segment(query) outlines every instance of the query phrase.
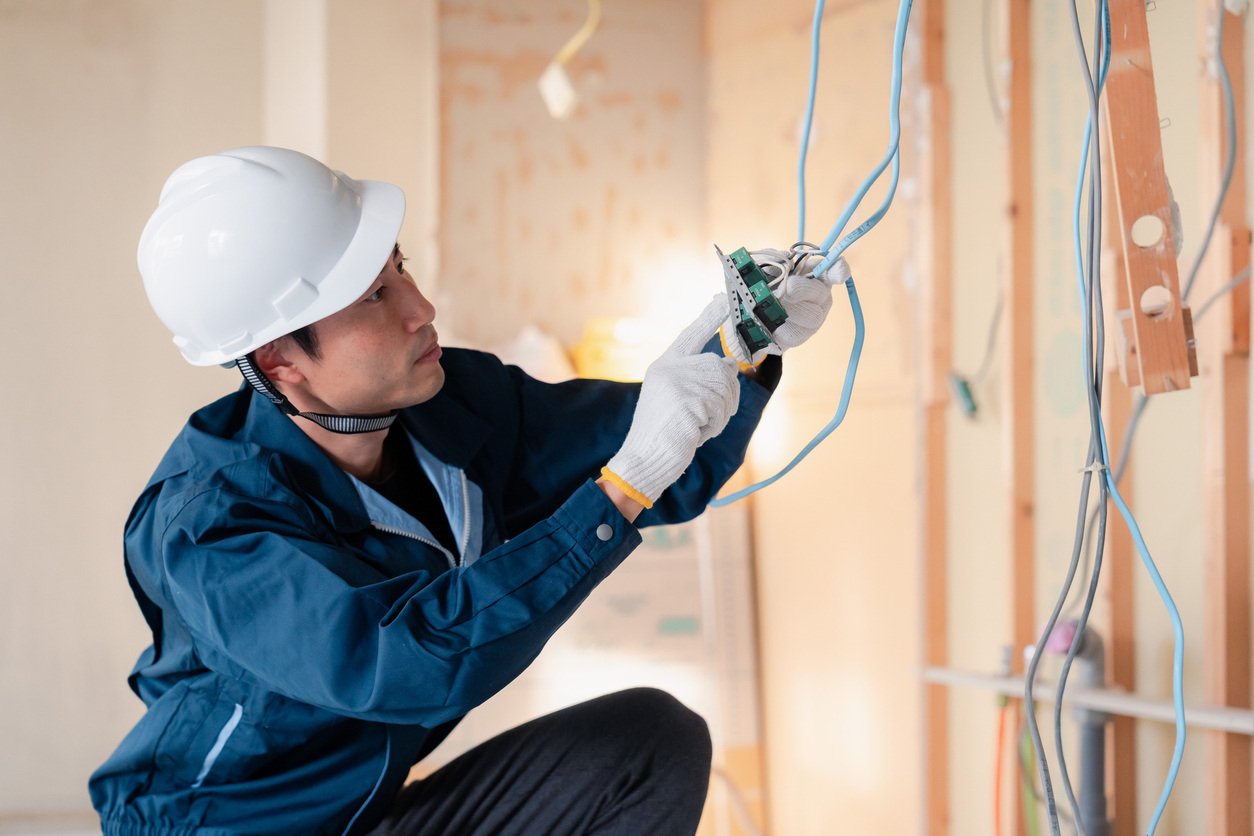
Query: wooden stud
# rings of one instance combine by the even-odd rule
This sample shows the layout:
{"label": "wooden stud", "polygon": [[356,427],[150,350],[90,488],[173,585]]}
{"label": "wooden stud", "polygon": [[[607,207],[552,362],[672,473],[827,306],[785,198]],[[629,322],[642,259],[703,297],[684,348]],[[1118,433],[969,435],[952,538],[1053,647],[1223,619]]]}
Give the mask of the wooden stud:
{"label": "wooden stud", "polygon": [[[1175,254],[1175,234],[1163,162],[1159,120],[1144,0],[1110,0],[1112,51],[1104,96],[1115,181],[1115,193],[1130,302],[1128,310],[1140,381],[1146,395],[1189,388],[1190,368]],[[1146,309],[1161,303],[1158,314]]]}
{"label": "wooden stud", "polygon": [[[1249,483],[1246,473],[1249,451],[1249,357],[1226,353],[1205,363],[1207,383],[1204,401],[1203,458],[1205,465],[1205,527],[1206,651],[1204,660],[1207,701],[1229,707],[1246,708],[1250,707],[1250,578]],[[1208,808],[1211,818],[1205,832],[1222,836],[1250,834],[1251,808],[1251,739],[1244,735],[1208,732]]]}
{"label": "wooden stud", "polygon": [[[1222,50],[1234,97],[1237,150],[1232,177],[1212,243],[1210,255],[1199,276],[1198,287],[1189,301],[1194,305],[1204,302],[1207,294],[1219,289],[1249,264],[1250,230],[1245,208],[1247,198],[1245,157],[1245,73],[1243,16],[1226,13]],[[1226,152],[1226,136],[1223,97],[1218,78],[1210,69],[1213,65],[1214,6],[1202,6],[1203,64],[1209,69],[1203,74],[1200,107],[1202,161],[1200,205],[1209,211],[1220,189]],[[1221,298],[1207,314],[1207,323],[1223,323],[1207,329],[1207,342],[1212,350],[1229,354],[1248,355],[1250,348],[1251,286],[1248,282]]]}
{"label": "wooden stud", "polygon": [[[1106,644],[1105,671],[1108,686],[1136,693],[1134,577],[1138,563],[1131,534],[1110,502],[1100,591],[1108,605],[1098,630]],[[1137,836],[1137,772],[1136,719],[1124,716],[1113,716],[1107,727],[1106,784],[1108,791],[1108,813],[1113,820],[1111,836]],[[1128,360],[1116,340],[1107,339],[1103,398],[1108,444],[1112,456],[1117,456],[1122,448],[1136,393],[1121,378],[1120,364]],[[1102,266],[1105,311],[1112,312],[1128,309],[1128,289],[1124,277],[1122,250],[1114,206],[1105,202]],[[1133,503],[1134,458],[1129,461],[1119,487],[1126,502]],[[1103,146],[1104,194],[1112,194],[1113,165],[1109,163],[1109,147]],[[1108,325],[1108,336],[1117,332]],[[1135,362],[1129,368],[1135,374]]]}
{"label": "wooden stud", "polygon": [[[1134,694],[1136,678],[1134,590],[1135,550],[1131,535],[1111,502],[1103,580],[1109,608],[1104,631],[1107,643],[1106,671],[1107,683]],[[1136,722],[1133,718],[1119,716],[1112,719],[1107,731],[1107,785],[1110,789],[1109,811],[1115,821],[1110,836],[1135,836],[1137,832],[1137,761]],[[1111,396],[1108,414],[1111,424],[1118,424],[1120,431],[1107,433],[1111,445],[1122,444],[1123,432],[1131,413],[1132,391],[1118,382],[1117,375],[1109,382],[1105,397]],[[1120,488],[1125,500],[1130,501],[1132,469],[1128,468],[1125,486]]]}
{"label": "wooden stud", "polygon": [[[918,6],[914,30],[922,34],[911,46],[919,52],[916,109],[918,122],[907,135],[915,136],[919,187],[918,210],[920,291],[917,299],[922,378],[922,435],[920,550],[922,595],[921,646],[924,667],[948,665],[947,430],[950,402],[948,380],[952,367],[952,202],[949,100],[944,68],[944,0],[928,0]],[[945,685],[923,683],[922,782],[922,832],[942,836],[950,834],[949,693]]]}
{"label": "wooden stud", "polygon": [[[1005,277],[1003,322],[1007,330],[1003,401],[1005,449],[1009,455],[1003,467],[1008,499],[1008,554],[1011,570],[1010,592],[1012,605],[1011,643],[1016,650],[1035,643],[1035,504],[1034,293],[1035,289],[1033,225],[1034,215],[1031,60],[1031,6],[1028,0],[1006,0],[1003,13],[1002,54],[1009,68],[1003,125],[1007,171],[1007,196],[1004,232],[1008,267]],[[1024,673],[1022,653],[1010,654],[1013,673]],[[1016,836],[1026,834],[1022,817],[1014,817]],[[1024,706],[1017,702],[1014,719],[1017,725]]]}
{"label": "wooden stud", "polygon": [[[1004,322],[1007,328],[1008,343],[1004,413],[1005,449],[1010,453],[1005,469],[1009,501],[1009,553],[1012,561],[1013,643],[1019,648],[1036,643],[1034,608],[1035,591],[1034,570],[1035,533],[1034,516],[1035,445],[1034,384],[1034,272],[1031,90],[1030,7],[1028,0],[1008,0],[1006,7],[1005,51],[1010,67],[1004,125],[1008,171],[1005,233],[1009,267],[1006,276]],[[1022,655],[1014,653],[1013,668],[1016,673],[1023,671]]]}
{"label": "wooden stud", "polygon": [[[1205,688],[1207,701],[1224,706],[1246,709],[1251,706],[1249,417],[1250,288],[1248,283],[1222,297],[1208,311],[1197,332],[1203,369],[1203,448],[1206,616]],[[1234,95],[1237,136],[1234,171],[1206,261],[1190,301],[1200,304],[1250,266],[1250,231],[1246,217],[1244,18],[1225,12],[1222,52]],[[1249,835],[1251,831],[1251,738],[1241,735],[1207,732],[1207,832],[1219,836]],[[1200,4],[1203,66],[1200,118],[1203,137],[1200,206],[1210,209],[1219,192],[1227,148],[1223,96],[1214,59],[1216,10],[1213,4]]]}

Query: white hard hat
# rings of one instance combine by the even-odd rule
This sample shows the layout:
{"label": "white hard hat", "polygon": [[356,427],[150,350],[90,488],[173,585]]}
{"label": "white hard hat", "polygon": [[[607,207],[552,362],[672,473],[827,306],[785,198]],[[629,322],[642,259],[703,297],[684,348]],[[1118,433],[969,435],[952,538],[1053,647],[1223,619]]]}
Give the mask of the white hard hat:
{"label": "white hard hat", "polygon": [[343,309],[369,289],[394,249],[404,213],[404,194],[399,187],[385,182],[357,181],[297,151],[271,147],[243,147],[192,160],[179,167],[164,184],[158,207],[145,226],[138,248],[138,262],[149,301],[189,363],[203,366],[229,363],[271,341]]}

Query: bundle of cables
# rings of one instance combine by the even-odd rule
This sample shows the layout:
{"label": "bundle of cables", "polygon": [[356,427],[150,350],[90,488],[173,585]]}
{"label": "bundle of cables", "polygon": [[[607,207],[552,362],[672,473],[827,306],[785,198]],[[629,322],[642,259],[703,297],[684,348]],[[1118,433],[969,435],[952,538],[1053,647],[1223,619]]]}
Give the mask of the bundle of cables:
{"label": "bundle of cables", "polygon": [[[1106,824],[1082,821],[1066,765],[1061,736],[1061,712],[1068,674],[1079,650],[1094,601],[1101,571],[1109,499],[1119,511],[1171,621],[1173,633],[1172,686],[1176,733],[1172,759],[1146,833],[1153,834],[1159,825],[1179,771],[1187,739],[1183,698],[1183,627],[1178,610],[1150,554],[1141,530],[1118,488],[1135,431],[1148,403],[1144,395],[1139,396],[1126,430],[1118,462],[1112,468],[1101,410],[1103,363],[1105,337],[1101,287],[1101,184],[1098,105],[1110,60],[1110,16],[1105,0],[1096,4],[1091,62],[1083,40],[1078,12],[1072,0],[1069,10],[1089,106],[1076,189],[1073,232],[1080,302],[1084,317],[1084,366],[1090,428],[1090,444],[1083,475],[1073,555],[1055,605],[1036,646],[1025,680],[1025,710],[1045,794],[1051,834],[1059,834],[1059,820],[1048,762],[1035,716],[1033,693],[1038,664],[1071,589],[1082,552],[1085,556],[1088,584],[1078,619],[1078,627],[1060,672],[1054,708],[1055,751],[1064,788],[1078,833]],[[1187,302],[1207,250],[1232,177],[1236,139],[1233,93],[1220,48],[1224,13],[1223,3],[1219,4],[1215,36],[1216,56],[1215,67],[1224,95],[1228,153],[1221,188],[1202,241],[1181,294]],[[1197,309],[1196,322],[1216,300],[1248,279],[1248,269],[1235,277]],[[1094,474],[1098,474],[1099,498],[1088,519],[1090,483]],[[1082,212],[1086,180],[1088,186],[1086,212]]]}
{"label": "bundle of cables", "polygon": [[[1101,180],[1098,105],[1110,59],[1110,22],[1106,0],[1096,3],[1092,60],[1085,47],[1075,2],[1071,0],[1070,13],[1089,105],[1076,188],[1073,229],[1079,294],[1084,320],[1084,377],[1090,425],[1090,442],[1082,477],[1075,543],[1063,586],[1029,663],[1024,694],[1027,724],[1043,786],[1051,832],[1059,835],[1059,817],[1049,765],[1035,715],[1034,687],[1040,659],[1071,591],[1082,554],[1092,559],[1077,631],[1062,666],[1054,708],[1055,753],[1077,832],[1086,833],[1066,766],[1061,737],[1061,713],[1068,674],[1079,649],[1093,605],[1100,576],[1109,501],[1115,504],[1128,528],[1143,563],[1171,619],[1174,640],[1172,686],[1176,720],[1176,738],[1171,763],[1147,832],[1155,833],[1178,774],[1185,743],[1183,692],[1183,629],[1179,613],[1154,562],[1137,523],[1117,487],[1136,426],[1147,405],[1144,395],[1137,401],[1116,469],[1112,471],[1101,409],[1105,339],[1100,266],[1101,236]],[[890,140],[886,154],[861,185],[821,244],[796,243],[789,251],[763,250],[753,252],[775,284],[805,266],[811,276],[820,276],[855,242],[878,224],[892,203],[899,177],[900,101],[904,40],[913,0],[901,0],[895,29],[890,102]],[[781,479],[841,424],[847,412],[865,335],[865,323],[854,281],[845,281],[856,331],[836,414],[789,463],[774,475],[709,504],[718,507],[733,503]],[[814,112],[824,0],[817,1],[813,20],[809,93],[798,168],[798,241],[805,242],[806,208],[805,167]],[[1225,95],[1229,154],[1221,192],[1182,294],[1187,300],[1211,237],[1233,170],[1232,150],[1236,144],[1231,86],[1220,54],[1216,67]],[[880,207],[852,231],[842,234],[870,188],[891,165],[889,189]],[[1197,320],[1222,295],[1249,279],[1245,270],[1197,309]],[[1097,475],[1099,493],[1092,518],[1086,526],[1093,476]],[[1219,36],[1222,32],[1223,6],[1219,13]],[[1090,531],[1096,523],[1095,549]]]}
{"label": "bundle of cables", "polygon": [[[904,47],[912,0],[900,0],[894,35],[890,100],[890,137],[886,154],[865,179],[823,241],[817,246],[805,243],[806,209],[805,171],[816,96],[820,46],[820,33],[826,0],[817,0],[811,31],[811,60],[808,99],[798,167],[798,242],[786,253],[770,260],[782,268],[804,264],[812,277],[823,276],[845,250],[878,224],[890,207],[897,188],[899,176],[900,103]],[[712,500],[710,505],[716,507],[728,505],[772,484],[787,474],[842,423],[847,413],[865,336],[865,321],[854,281],[851,277],[845,283],[855,327],[855,333],[837,410],[833,417],[790,462],[773,475],[729,495]],[[848,223],[870,189],[891,165],[891,175],[887,193],[879,208],[853,230],[842,236]]]}

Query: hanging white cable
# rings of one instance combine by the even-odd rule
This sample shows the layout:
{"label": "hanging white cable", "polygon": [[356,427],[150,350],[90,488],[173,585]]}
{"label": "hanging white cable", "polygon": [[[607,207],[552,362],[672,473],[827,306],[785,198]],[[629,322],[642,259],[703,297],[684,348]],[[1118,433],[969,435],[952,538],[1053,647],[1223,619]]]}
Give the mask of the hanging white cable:
{"label": "hanging white cable", "polygon": [[564,119],[569,116],[577,102],[578,97],[565,66],[588,41],[599,25],[601,17],[601,0],[588,0],[588,15],[582,27],[567,41],[550,62],[540,77],[538,84],[541,95],[551,115],[557,119]]}

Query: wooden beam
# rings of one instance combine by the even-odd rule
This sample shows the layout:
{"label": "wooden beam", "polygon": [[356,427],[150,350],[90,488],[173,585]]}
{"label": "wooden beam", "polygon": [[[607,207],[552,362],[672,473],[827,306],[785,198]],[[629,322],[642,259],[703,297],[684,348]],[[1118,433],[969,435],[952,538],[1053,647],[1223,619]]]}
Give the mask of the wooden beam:
{"label": "wooden beam", "polygon": [[[1032,121],[1031,28],[1031,6],[1028,0],[1006,0],[1003,11],[1002,55],[1008,70],[1003,127],[1007,172],[1004,234],[1008,268],[1003,278],[1004,324],[1007,330],[1003,396],[1003,449],[1008,452],[1003,468],[1006,487],[1011,606],[1012,669],[1015,674],[1024,672],[1023,654],[1017,650],[1035,643],[1035,504],[1034,295],[1035,289],[1033,228],[1034,210]],[[1015,833],[1019,836],[1026,834],[1023,818],[1015,816]],[[1015,723],[1024,708],[1016,702]]]}
{"label": "wooden beam", "polygon": [[[1108,684],[1135,693],[1134,547],[1130,533],[1112,503],[1108,503],[1108,519],[1101,587],[1107,606],[1099,630],[1106,644],[1105,673]],[[1134,718],[1117,716],[1108,724],[1105,773],[1108,792],[1108,811],[1113,821],[1111,836],[1137,836],[1136,782],[1136,727]],[[1132,412],[1133,390],[1121,381],[1119,374],[1118,347],[1108,341],[1103,401],[1109,448],[1115,458],[1122,447]],[[1127,291],[1122,279],[1122,255],[1118,240],[1107,234],[1104,238],[1104,275],[1115,278],[1103,285],[1109,297],[1126,299]],[[1132,503],[1134,467],[1130,462],[1119,487],[1126,501]],[[1113,213],[1106,213],[1107,233],[1113,226]],[[1107,302],[1106,311],[1118,310],[1113,302]],[[1104,172],[1109,177],[1109,165]]]}
{"label": "wooden beam", "polygon": [[[925,612],[922,622],[923,657],[927,666],[948,658],[948,632],[947,419],[950,405],[943,380],[933,380],[932,395],[923,405],[922,418],[924,424],[922,488],[923,515],[920,530],[923,561],[922,577]],[[949,308],[951,272],[939,253],[948,251],[948,242],[941,243],[944,227],[948,226],[948,210],[936,211],[935,193],[947,191],[935,178],[948,178],[948,161],[931,160],[931,192],[927,197],[933,221],[928,262],[932,265],[932,277],[921,304],[923,322],[930,320],[932,369],[945,377],[951,368],[950,318],[940,310]],[[949,833],[949,703],[946,688],[925,684],[925,721],[928,732],[923,739],[926,768],[924,787],[929,834]],[[937,91],[931,91],[929,120],[947,125],[948,103]],[[944,173],[935,172],[937,165],[946,169]]]}
{"label": "wooden beam", "polygon": [[1191,371],[1175,255],[1176,240],[1163,161],[1158,112],[1144,0],[1110,0],[1112,44],[1111,60],[1104,95],[1112,162],[1115,173],[1115,193],[1130,302],[1128,315],[1141,384],[1146,395],[1188,388]]}
{"label": "wooden beam", "polygon": [[[1207,701],[1224,706],[1247,709],[1251,706],[1249,420],[1250,287],[1248,283],[1223,297],[1206,314],[1198,333],[1203,379],[1203,448],[1206,617],[1205,689]],[[1191,301],[1201,303],[1250,266],[1250,231],[1246,215],[1244,17],[1224,12],[1222,52],[1234,95],[1236,136],[1234,172],[1207,259]],[[1207,734],[1207,832],[1216,836],[1249,836],[1251,829],[1251,738],[1238,734],[1211,732]],[[1219,193],[1227,148],[1225,108],[1215,60],[1216,4],[1200,4],[1203,66],[1200,109],[1202,143],[1199,205],[1209,211]]]}
{"label": "wooden beam", "polygon": [[[1009,268],[1004,278],[1004,321],[1007,331],[1004,444],[1009,456],[1004,469],[1009,501],[1009,552],[1012,561],[1013,641],[1018,649],[1036,642],[1034,595],[1035,508],[1034,323],[1034,272],[1031,90],[1030,5],[1028,0],[1006,0],[1005,54],[1010,67],[1004,124],[1008,173],[1004,232]],[[1023,671],[1022,655],[1015,652],[1012,664],[1016,673]]]}
{"label": "wooden beam", "polygon": [[[1246,474],[1249,458],[1249,357],[1227,353],[1204,362],[1206,390],[1203,396],[1203,438],[1205,525],[1206,650],[1204,660],[1207,701],[1228,707],[1246,708],[1250,707],[1250,579],[1249,482]],[[1211,819],[1205,832],[1219,836],[1250,834],[1251,808],[1251,739],[1247,736],[1211,732],[1208,744],[1208,808]]]}
{"label": "wooden beam", "polygon": [[[1188,301],[1196,305],[1249,265],[1249,223],[1246,215],[1245,112],[1244,20],[1242,16],[1226,13],[1222,51],[1234,98],[1237,151],[1231,180],[1207,261],[1198,280],[1199,287]],[[1199,117],[1201,122],[1201,152],[1200,207],[1209,212],[1219,192],[1227,150],[1223,96],[1214,59],[1215,7],[1203,4],[1200,8],[1202,14],[1203,66],[1207,68],[1202,77]],[[1247,283],[1219,300],[1207,315],[1207,322],[1220,324],[1207,329],[1208,342],[1213,350],[1246,356],[1250,349],[1251,285]],[[1210,284],[1209,290],[1200,286]]]}
{"label": "wooden beam", "polygon": [[[1107,646],[1105,674],[1109,685],[1135,694],[1136,681],[1135,624],[1134,596],[1136,563],[1134,544],[1113,503],[1109,503],[1108,525],[1102,582],[1103,594],[1108,606],[1101,631]],[[1110,836],[1137,836],[1137,752],[1135,719],[1116,715],[1107,728],[1106,786],[1109,790],[1108,809],[1114,823]],[[1120,382],[1117,375],[1109,374],[1103,398],[1106,407],[1107,433],[1111,451],[1118,450],[1122,444],[1131,413],[1132,391]],[[1129,465],[1120,489],[1125,501],[1132,502],[1132,469]]]}
{"label": "wooden beam", "polygon": [[[948,379],[953,367],[952,334],[952,198],[949,98],[944,67],[944,0],[926,0],[916,7],[911,48],[917,51],[919,60],[913,63],[920,76],[911,87],[918,95],[916,107],[910,109],[918,121],[906,135],[915,137],[914,158],[918,167],[919,291],[917,311],[922,389],[920,411],[922,445],[920,515],[920,573],[922,590],[921,647],[923,667],[948,665],[947,430],[950,403]],[[950,833],[950,775],[949,695],[947,686],[923,682],[922,753],[922,833],[946,836]]]}
{"label": "wooden beam", "polygon": [[[1099,630],[1107,647],[1105,672],[1108,686],[1136,693],[1134,579],[1137,563],[1132,537],[1113,504],[1109,502],[1101,591],[1107,605]],[[1114,822],[1109,836],[1137,836],[1137,772],[1136,719],[1115,715],[1107,726],[1106,783],[1108,790],[1108,813]],[[1131,416],[1135,392],[1120,379],[1120,364],[1128,359],[1120,351],[1118,340],[1107,340],[1103,397],[1108,444],[1112,456],[1119,456]],[[1128,309],[1128,296],[1116,210],[1105,202],[1102,265],[1105,311],[1112,312]],[[1125,501],[1133,504],[1134,459],[1130,460],[1119,486]],[[1104,194],[1113,194],[1113,166],[1109,160],[1109,146],[1103,145]],[[1118,330],[1108,325],[1107,334],[1116,334]]]}

